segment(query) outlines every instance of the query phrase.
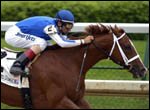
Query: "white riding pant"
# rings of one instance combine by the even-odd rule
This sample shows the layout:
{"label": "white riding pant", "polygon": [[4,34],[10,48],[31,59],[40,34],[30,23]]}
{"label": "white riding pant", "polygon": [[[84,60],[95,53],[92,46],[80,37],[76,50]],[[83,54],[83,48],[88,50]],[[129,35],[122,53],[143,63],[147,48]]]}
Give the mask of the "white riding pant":
{"label": "white riding pant", "polygon": [[11,27],[6,31],[5,36],[5,41],[9,44],[15,47],[22,48],[26,49],[31,47],[35,45],[39,45],[42,51],[49,45],[53,45],[48,41],[46,41],[46,40],[36,36],[28,34],[22,33],[20,29],[15,25]]}

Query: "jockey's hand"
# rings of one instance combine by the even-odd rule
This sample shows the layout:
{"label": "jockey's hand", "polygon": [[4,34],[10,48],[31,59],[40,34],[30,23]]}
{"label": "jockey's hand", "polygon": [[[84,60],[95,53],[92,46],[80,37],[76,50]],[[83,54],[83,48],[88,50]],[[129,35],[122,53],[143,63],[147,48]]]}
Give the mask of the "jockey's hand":
{"label": "jockey's hand", "polygon": [[91,35],[90,35],[85,38],[84,39],[84,43],[86,44],[91,43],[94,39],[95,38]]}

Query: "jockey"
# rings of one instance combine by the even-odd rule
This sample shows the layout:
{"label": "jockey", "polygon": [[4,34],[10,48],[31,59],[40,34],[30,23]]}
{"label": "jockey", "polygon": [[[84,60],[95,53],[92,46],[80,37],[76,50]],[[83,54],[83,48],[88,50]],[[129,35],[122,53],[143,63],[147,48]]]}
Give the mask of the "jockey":
{"label": "jockey", "polygon": [[61,11],[57,12],[55,18],[48,17],[46,16],[37,16],[28,18],[21,21],[17,23],[13,26],[8,29],[5,34],[5,41],[9,44],[15,47],[27,49],[25,52],[18,57],[12,66],[10,70],[10,73],[16,76],[22,74],[26,73],[25,72],[24,70],[26,65],[31,61],[32,61],[37,54],[43,51],[48,45],[52,45],[51,44],[49,41],[50,39],[54,40],[57,44],[63,48],[66,48],[78,46],[83,44],[87,44],[91,42],[94,38],[90,35],[83,39],[75,40],[71,40],[67,39],[67,33],[73,28],[74,24],[74,15],[68,10],[59,10]]}

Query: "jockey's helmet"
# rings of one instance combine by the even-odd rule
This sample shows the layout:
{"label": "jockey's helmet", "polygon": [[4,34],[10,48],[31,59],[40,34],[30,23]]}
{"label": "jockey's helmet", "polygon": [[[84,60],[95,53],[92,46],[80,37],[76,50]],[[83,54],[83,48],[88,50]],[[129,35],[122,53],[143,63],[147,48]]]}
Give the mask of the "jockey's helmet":
{"label": "jockey's helmet", "polygon": [[58,20],[59,20],[65,23],[69,23],[73,24],[74,22],[74,15],[72,14],[73,13],[68,10],[61,10],[57,12],[55,17],[57,21]]}
{"label": "jockey's helmet", "polygon": [[73,13],[68,10],[61,10],[57,12],[55,17],[56,21],[56,22],[61,21],[62,22],[62,26],[60,27],[64,27],[63,26],[68,29],[72,29],[74,24],[74,15],[72,14]]}

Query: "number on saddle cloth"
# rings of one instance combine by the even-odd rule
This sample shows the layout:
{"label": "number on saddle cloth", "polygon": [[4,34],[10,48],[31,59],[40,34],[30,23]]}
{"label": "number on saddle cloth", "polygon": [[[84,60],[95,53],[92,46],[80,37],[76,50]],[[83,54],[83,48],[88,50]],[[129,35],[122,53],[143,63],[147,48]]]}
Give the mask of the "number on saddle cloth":
{"label": "number on saddle cloth", "polygon": [[[7,57],[7,53],[5,51],[1,51],[1,59],[3,59],[6,55]],[[4,67],[1,66],[1,73],[2,71],[3,73]]]}
{"label": "number on saddle cloth", "polygon": [[1,73],[5,67],[8,73],[9,71],[9,70],[13,63],[15,62],[16,58],[20,56],[23,52],[18,51],[14,51],[6,48],[1,48]]}
{"label": "number on saddle cloth", "polygon": [[7,57],[7,53],[5,51],[1,51],[1,59],[5,57],[6,55]]}

